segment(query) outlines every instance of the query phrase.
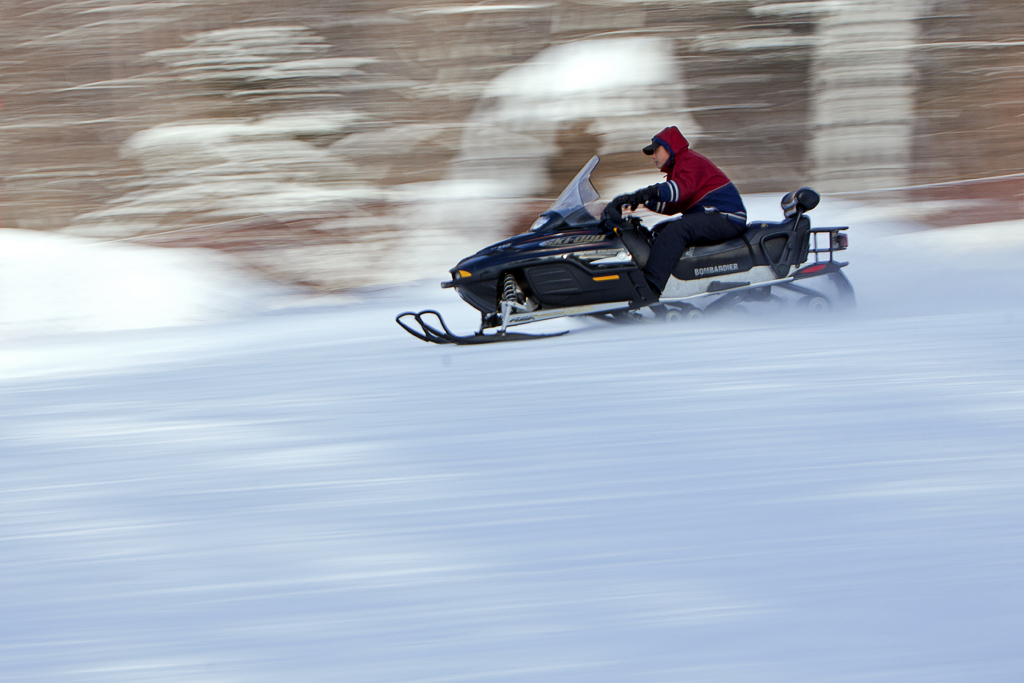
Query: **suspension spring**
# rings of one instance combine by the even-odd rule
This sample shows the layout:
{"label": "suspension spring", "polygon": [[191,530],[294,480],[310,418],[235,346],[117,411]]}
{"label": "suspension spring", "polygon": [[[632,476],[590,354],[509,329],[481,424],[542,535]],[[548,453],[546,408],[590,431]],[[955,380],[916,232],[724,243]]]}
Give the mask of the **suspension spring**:
{"label": "suspension spring", "polygon": [[514,303],[523,303],[523,294],[516,281],[514,275],[510,273],[506,273],[504,277],[503,284],[502,300]]}

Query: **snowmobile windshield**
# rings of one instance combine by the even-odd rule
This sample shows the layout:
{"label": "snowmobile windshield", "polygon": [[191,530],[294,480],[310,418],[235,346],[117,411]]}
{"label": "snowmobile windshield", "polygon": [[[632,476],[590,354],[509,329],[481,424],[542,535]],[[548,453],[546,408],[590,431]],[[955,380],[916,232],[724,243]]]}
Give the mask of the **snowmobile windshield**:
{"label": "snowmobile windshield", "polygon": [[592,223],[597,219],[590,209],[601,197],[592,184],[590,175],[601,159],[594,155],[567,186],[549,209],[543,213],[533,225],[530,231],[550,231],[567,229],[581,224]]}

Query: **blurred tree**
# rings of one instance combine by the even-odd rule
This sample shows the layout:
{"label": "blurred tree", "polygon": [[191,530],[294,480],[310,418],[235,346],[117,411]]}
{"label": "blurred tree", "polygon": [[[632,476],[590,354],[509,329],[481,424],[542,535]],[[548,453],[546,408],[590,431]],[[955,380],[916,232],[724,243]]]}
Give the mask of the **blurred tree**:
{"label": "blurred tree", "polygon": [[[553,46],[595,38],[656,38],[669,42],[680,75],[673,119],[691,116],[702,149],[725,167],[745,192],[783,191],[827,173],[833,188],[902,182],[920,184],[1019,172],[1024,166],[1024,125],[1017,93],[1024,64],[1024,17],[1017,0],[981,0],[965,5],[948,0],[923,2],[905,40],[893,42],[879,33],[834,31],[837,15],[854,25],[864,18],[884,30],[876,1],[763,3],[758,0],[556,0],[552,2],[496,3],[473,0],[296,0],[286,4],[255,0],[178,0],[172,3],[142,3],[132,0],[0,0],[0,124],[4,222],[19,227],[60,230],[72,225],[91,234],[134,235],[231,219],[251,225],[330,225],[315,236],[308,231],[251,230],[252,243],[269,250],[316,238],[346,244],[346,231],[370,213],[395,229],[407,223],[407,209],[388,188],[400,184],[444,179],[465,150],[490,84]],[[644,123],[643,111],[634,117],[567,121],[551,128],[544,144],[557,145],[565,159],[603,149],[602,174],[650,170],[628,150],[634,136],[641,141],[669,110]],[[830,107],[853,128],[870,118],[892,118],[903,171],[884,180],[870,165],[870,154],[856,160],[836,146],[841,130],[822,147],[820,115]],[[877,83],[824,102],[820,93],[845,94],[840,82],[822,70],[822,55],[832,55],[830,69],[856,70],[849,56],[874,51]],[[1020,215],[1019,181],[962,190],[967,198],[995,193],[1002,199],[985,218]],[[900,50],[899,92],[882,98],[885,59]],[[566,171],[553,158],[544,170],[554,178],[530,193],[553,193]],[[222,244],[195,230],[183,244]],[[655,108],[666,99],[635,97],[630,106]]]}

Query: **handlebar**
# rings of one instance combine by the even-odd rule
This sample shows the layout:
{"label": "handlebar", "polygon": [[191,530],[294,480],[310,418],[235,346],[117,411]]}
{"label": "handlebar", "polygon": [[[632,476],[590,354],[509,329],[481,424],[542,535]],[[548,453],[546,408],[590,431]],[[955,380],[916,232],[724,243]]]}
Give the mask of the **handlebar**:
{"label": "handlebar", "polygon": [[636,217],[632,217],[627,218],[622,216],[622,207],[629,202],[629,195],[620,195],[607,203],[602,212],[602,220],[611,224],[613,231],[635,230],[640,227],[640,220]]}

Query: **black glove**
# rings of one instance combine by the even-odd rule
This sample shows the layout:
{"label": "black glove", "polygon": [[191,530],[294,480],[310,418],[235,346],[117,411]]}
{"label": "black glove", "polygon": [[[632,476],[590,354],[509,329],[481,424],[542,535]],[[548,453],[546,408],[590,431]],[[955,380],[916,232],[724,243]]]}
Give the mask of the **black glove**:
{"label": "black glove", "polygon": [[621,195],[606,204],[602,212],[602,219],[613,224],[622,220],[621,209],[629,195]]}
{"label": "black glove", "polygon": [[606,205],[603,213],[606,214],[612,211],[621,215],[622,207],[629,206],[633,199],[633,194],[625,194],[617,196]]}
{"label": "black glove", "polygon": [[635,210],[638,206],[647,204],[656,201],[660,198],[659,190],[657,185],[652,185],[634,192],[630,197],[629,205],[631,206],[631,210]]}
{"label": "black glove", "polygon": [[621,195],[613,200],[613,203],[621,207],[628,207],[632,210],[636,210],[637,207],[659,199],[660,196],[657,185],[653,185],[629,194]]}

